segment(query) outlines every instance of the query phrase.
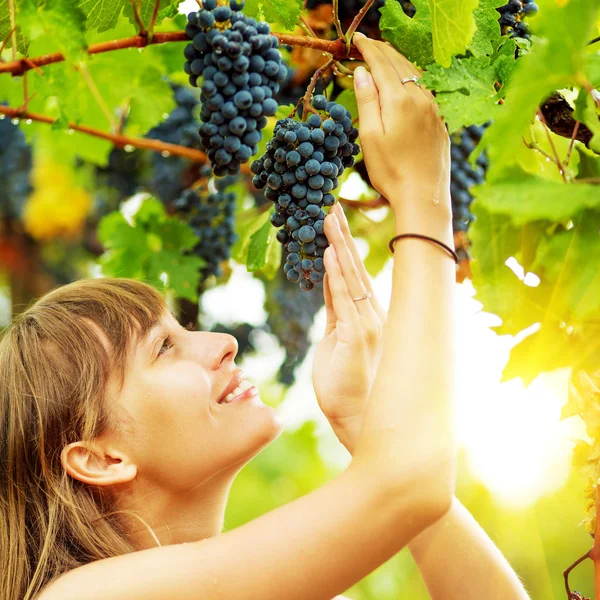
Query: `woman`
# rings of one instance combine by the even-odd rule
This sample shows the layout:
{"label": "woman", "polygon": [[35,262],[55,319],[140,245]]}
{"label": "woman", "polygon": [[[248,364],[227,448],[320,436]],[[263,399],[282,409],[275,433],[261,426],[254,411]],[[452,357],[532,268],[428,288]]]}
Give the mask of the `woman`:
{"label": "woman", "polygon": [[[181,329],[157,292],[135,281],[106,279],[77,282],[51,292],[11,323],[0,344],[0,372],[3,383],[0,407],[0,596],[7,600],[145,600],[247,599],[327,600],[345,591],[409,544],[434,600],[528,598],[508,563],[453,496],[455,477],[455,436],[453,428],[455,267],[448,253],[436,243],[411,237],[396,241],[391,309],[387,318],[375,298],[339,205],[326,220],[326,233],[333,246],[325,254],[327,330],[315,357],[314,382],[319,404],[353,458],[349,467],[324,487],[222,535],[227,496],[235,476],[249,460],[280,435],[283,427],[274,410],[262,403],[258,392],[235,366],[237,342],[230,336]],[[356,42],[372,71],[357,70],[356,82],[365,159],[374,186],[391,202],[398,234],[422,233],[451,248],[453,243],[449,179],[449,140],[430,93],[414,84],[415,68],[389,46],[357,35]]]}

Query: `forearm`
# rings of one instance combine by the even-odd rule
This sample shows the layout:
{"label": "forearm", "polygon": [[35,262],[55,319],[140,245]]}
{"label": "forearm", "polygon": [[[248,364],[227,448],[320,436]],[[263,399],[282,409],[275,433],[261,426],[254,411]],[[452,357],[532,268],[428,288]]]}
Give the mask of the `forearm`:
{"label": "forearm", "polygon": [[416,537],[408,546],[418,566],[432,600],[513,600],[529,600],[529,596],[517,575],[500,551],[464,506],[455,497],[451,509],[439,520]]}
{"label": "forearm", "polygon": [[[355,456],[372,453],[389,458],[395,468],[408,480],[434,465],[439,465],[429,474],[437,487],[428,491],[440,498],[438,492],[449,501],[454,491],[455,467],[454,403],[455,389],[455,263],[446,251],[431,242],[407,237],[397,242],[395,247],[392,295],[388,317],[383,333],[383,348],[381,359],[354,452]],[[410,196],[406,192],[407,215],[396,214],[396,233],[419,233],[434,237],[453,248],[452,221],[445,209],[436,210],[432,195],[420,190]]]}

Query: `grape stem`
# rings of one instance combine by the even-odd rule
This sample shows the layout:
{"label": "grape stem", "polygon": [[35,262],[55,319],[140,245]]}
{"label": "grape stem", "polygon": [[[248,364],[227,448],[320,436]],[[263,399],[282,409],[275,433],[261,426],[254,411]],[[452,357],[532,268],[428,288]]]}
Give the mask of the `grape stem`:
{"label": "grape stem", "polygon": [[567,180],[565,172],[565,168],[561,161],[554,143],[551,136],[550,131],[545,118],[541,110],[538,107],[537,114],[544,126],[544,129],[553,152],[556,159],[556,163],[558,167],[564,182],[567,183]]}
{"label": "grape stem", "polygon": [[364,6],[361,9],[354,19],[348,30],[346,34],[346,38],[348,46],[349,47],[353,36],[356,31],[364,18],[373,5],[375,0],[368,0]]}
{"label": "grape stem", "polygon": [[338,36],[345,39],[345,37],[339,16],[339,0],[333,0],[333,6],[332,4],[334,22]]}
{"label": "grape stem", "polygon": [[580,121],[576,121],[573,131],[570,144],[567,155],[565,161],[565,167],[569,165],[575,140],[579,129],[580,123]]}
{"label": "grape stem", "polygon": [[150,42],[153,37],[154,33],[154,29],[156,24],[157,19],[160,5],[160,0],[155,0],[155,4],[148,29],[148,38]]}
{"label": "grape stem", "polygon": [[305,30],[308,34],[310,36],[314,38],[318,38],[318,37],[306,19],[302,14],[300,17],[300,24]]}
{"label": "grape stem", "polygon": [[592,550],[591,550],[577,560],[563,572],[565,583],[565,587],[567,594],[568,600],[571,600],[573,597],[573,593],[571,592],[568,579],[569,579],[569,575],[572,570],[582,562],[587,559],[592,557]]}
{"label": "grape stem", "polygon": [[319,112],[314,109],[311,105],[311,101],[312,95],[320,78],[324,75],[329,68],[335,63],[335,59],[332,57],[322,66],[315,72],[310,82],[306,92],[301,101],[303,104],[303,113],[302,117],[305,121],[309,112],[319,115]]}
{"label": "grape stem", "polygon": [[130,0],[130,3],[132,6],[134,17],[139,28],[139,36],[146,36],[147,34],[145,27],[141,19],[138,8],[136,0]]}

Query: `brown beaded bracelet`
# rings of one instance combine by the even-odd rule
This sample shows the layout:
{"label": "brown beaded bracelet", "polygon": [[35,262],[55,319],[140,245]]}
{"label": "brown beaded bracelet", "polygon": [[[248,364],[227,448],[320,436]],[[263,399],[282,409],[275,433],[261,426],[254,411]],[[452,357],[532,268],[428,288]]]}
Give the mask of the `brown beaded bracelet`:
{"label": "brown beaded bracelet", "polygon": [[403,234],[395,237],[390,241],[389,246],[391,252],[394,253],[394,243],[398,240],[404,238],[408,238],[412,237],[427,240],[439,245],[449,252],[455,261],[458,266],[459,262],[459,258],[456,252],[441,242],[433,238],[426,236],[418,234]]}

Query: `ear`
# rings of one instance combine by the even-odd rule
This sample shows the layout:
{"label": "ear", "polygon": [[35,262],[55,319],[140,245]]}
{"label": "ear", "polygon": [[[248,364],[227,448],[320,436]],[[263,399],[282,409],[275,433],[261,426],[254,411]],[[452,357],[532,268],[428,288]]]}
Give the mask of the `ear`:
{"label": "ear", "polygon": [[77,480],[96,486],[109,486],[132,481],[137,475],[137,466],[130,462],[127,456],[113,449],[105,448],[99,445],[90,447],[82,442],[76,442],[65,446],[61,453],[61,461],[67,473]]}

